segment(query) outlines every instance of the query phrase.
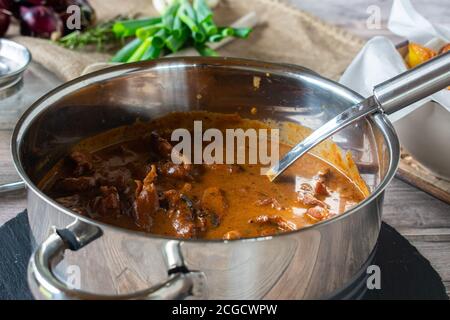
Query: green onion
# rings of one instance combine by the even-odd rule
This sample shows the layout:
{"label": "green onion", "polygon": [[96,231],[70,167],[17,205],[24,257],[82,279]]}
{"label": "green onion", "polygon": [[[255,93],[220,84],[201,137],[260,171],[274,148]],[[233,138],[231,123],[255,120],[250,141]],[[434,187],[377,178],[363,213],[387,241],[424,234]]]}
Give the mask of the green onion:
{"label": "green onion", "polygon": [[216,51],[205,45],[198,45],[196,46],[195,47],[197,51],[198,51],[201,56],[210,56],[214,57],[218,56],[218,53]]}
{"label": "green onion", "polygon": [[149,18],[133,20],[125,20],[116,22],[113,26],[112,29],[117,38],[124,37],[132,36],[135,35],[137,29],[147,26],[156,24],[161,23],[162,19],[160,17],[156,18]]}
{"label": "green onion", "polygon": [[136,30],[136,37],[141,38],[139,39],[144,40],[158,32],[164,26],[161,24],[155,24],[157,25],[152,25],[140,28]]}
{"label": "green onion", "polygon": [[152,44],[152,37],[145,39],[142,43],[137,49],[131,56],[127,61],[129,64],[129,62],[133,62],[140,61],[145,52],[147,51]]}
{"label": "green onion", "polygon": [[180,4],[176,2],[168,8],[165,12],[162,17],[162,22],[165,26],[165,27],[169,29],[169,30],[173,28],[174,21],[176,16],[176,14],[180,6]]}
{"label": "green onion", "polygon": [[172,30],[172,35],[176,38],[180,39],[183,36],[185,27],[184,28],[183,23],[178,15],[176,15],[174,19]]}
{"label": "green onion", "polygon": [[230,37],[234,35],[234,29],[230,27],[222,27],[224,28],[219,28],[219,32],[225,37]]}
{"label": "green onion", "polygon": [[252,31],[252,28],[238,28],[226,27],[222,27],[220,28],[219,29],[219,33],[223,35],[225,37],[229,37],[231,36],[239,38],[247,38]]}
{"label": "green onion", "polygon": [[196,13],[197,18],[197,22],[201,24],[205,22],[213,20],[212,19],[212,13],[209,7],[205,2],[204,0],[194,0],[193,2],[193,6]]}
{"label": "green onion", "polygon": [[252,31],[252,29],[250,28],[233,28],[234,34],[233,32],[233,36],[239,38],[243,38],[243,39],[247,38]]}
{"label": "green onion", "polygon": [[160,49],[164,47],[165,43],[165,38],[166,40],[168,32],[164,29],[160,29],[157,33],[156,32],[152,38],[152,46],[154,46],[160,48]]}
{"label": "green onion", "polygon": [[140,60],[140,61],[144,61],[151,60],[155,59],[159,57],[161,52],[161,47],[157,47],[153,45],[151,45],[142,56]]}
{"label": "green onion", "polygon": [[177,38],[173,35],[170,36],[166,39],[165,44],[173,53],[177,52],[185,43],[187,39],[189,34],[188,33],[185,29],[183,35],[181,38]]}
{"label": "green onion", "polygon": [[193,8],[189,0],[179,0],[184,11],[187,16],[191,19],[195,21],[197,21],[197,17],[196,13]]}
{"label": "green onion", "polygon": [[192,32],[198,32],[200,31],[198,26],[194,19],[191,18],[188,13],[187,6],[184,6],[184,5],[178,10],[177,15],[183,23],[187,25]]}
{"label": "green onion", "polygon": [[210,36],[208,40],[208,42],[219,42],[223,40],[224,38],[225,37],[221,34],[215,34],[211,36]]}
{"label": "green onion", "polygon": [[[207,0],[171,0],[160,17],[136,19],[120,17],[87,29],[83,32],[77,31],[61,38],[58,42],[62,45],[69,48],[76,48],[92,44],[97,44],[98,48],[105,50],[117,45],[122,45],[121,49],[117,52],[111,60],[113,62],[131,62],[155,59],[169,52],[176,52],[188,47],[194,47],[203,56],[215,56],[219,54],[209,47],[208,43],[217,43],[228,37],[247,38],[253,29],[247,28],[218,27],[214,22],[213,13],[207,4]],[[124,45],[126,37],[133,37],[131,41]],[[103,44],[111,44],[108,48]]]}
{"label": "green onion", "polygon": [[137,38],[130,42],[117,52],[115,56],[111,59],[111,62],[126,62],[143,42],[141,39]]}
{"label": "green onion", "polygon": [[205,33],[200,31],[201,32],[194,32],[192,33],[192,37],[196,43],[204,43],[206,41],[207,37]]}
{"label": "green onion", "polygon": [[201,24],[202,28],[203,28],[208,36],[210,36],[214,35],[218,33],[218,27],[213,23],[215,22],[210,21],[206,21],[202,23]]}

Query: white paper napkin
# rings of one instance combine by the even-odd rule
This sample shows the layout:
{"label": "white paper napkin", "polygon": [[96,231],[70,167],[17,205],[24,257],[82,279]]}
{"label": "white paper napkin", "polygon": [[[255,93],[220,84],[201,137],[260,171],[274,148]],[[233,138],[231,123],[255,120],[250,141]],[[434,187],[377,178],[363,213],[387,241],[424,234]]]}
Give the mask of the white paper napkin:
{"label": "white paper napkin", "polygon": [[[450,42],[450,28],[439,24],[433,24],[416,11],[409,0],[393,0],[393,4],[388,23],[388,29],[394,33],[407,39],[424,45],[426,44],[435,38],[438,38],[446,42]],[[444,1],[441,5],[445,6]],[[446,5],[449,5],[448,1]]]}
{"label": "white paper napkin", "polygon": [[[384,37],[375,37],[368,41],[341,77],[340,82],[366,97],[372,95],[372,91],[374,86],[407,70],[407,68],[402,58],[391,41]],[[431,23],[414,9],[409,0],[394,0],[388,24],[388,28],[394,33],[404,37],[411,41],[426,45],[436,50],[442,46],[445,42],[450,42],[450,29],[444,26]],[[393,114],[389,118],[394,122],[412,112],[423,105],[428,101],[433,100],[437,102],[450,112],[450,90],[445,89],[408,107]]]}

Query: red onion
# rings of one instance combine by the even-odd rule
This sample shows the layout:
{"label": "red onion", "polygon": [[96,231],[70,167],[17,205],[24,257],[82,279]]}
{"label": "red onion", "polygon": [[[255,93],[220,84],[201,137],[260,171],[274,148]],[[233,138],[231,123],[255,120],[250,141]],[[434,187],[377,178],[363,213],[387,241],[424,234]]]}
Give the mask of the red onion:
{"label": "red onion", "polygon": [[63,30],[63,24],[59,16],[55,12],[52,8],[43,6],[34,6],[32,7],[20,7],[21,23],[21,33],[24,35],[28,35],[46,38],[50,38],[53,33],[58,33],[62,34]]}
{"label": "red onion", "polygon": [[20,20],[20,7],[24,6],[28,7],[37,5],[41,5],[45,4],[46,0],[1,0],[0,2],[3,2],[8,8],[6,9],[13,13],[14,17],[15,17]]}
{"label": "red onion", "polygon": [[12,11],[13,4],[13,0],[0,0],[0,9],[4,9],[10,11]]}
{"label": "red onion", "polygon": [[76,5],[80,7],[81,13],[80,29],[82,30],[94,24],[96,19],[95,12],[87,0],[0,0],[0,36],[4,35],[8,28],[11,20],[9,13],[11,13],[21,22],[21,33],[25,35],[49,38],[56,34],[63,35],[75,31],[66,26],[67,19],[71,17],[72,13],[67,13],[67,8],[72,5]]}

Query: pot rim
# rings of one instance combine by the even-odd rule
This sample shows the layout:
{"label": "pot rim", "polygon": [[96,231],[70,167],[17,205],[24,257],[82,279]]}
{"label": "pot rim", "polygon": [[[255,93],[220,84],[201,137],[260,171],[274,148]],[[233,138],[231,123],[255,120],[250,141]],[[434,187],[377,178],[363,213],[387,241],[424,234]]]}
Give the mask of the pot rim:
{"label": "pot rim", "polygon": [[152,239],[165,240],[176,240],[185,242],[208,243],[248,242],[269,240],[275,238],[293,235],[295,233],[305,232],[322,227],[349,216],[355,213],[378,197],[385,189],[395,175],[400,158],[400,146],[398,137],[391,123],[385,114],[379,113],[368,117],[371,123],[380,129],[384,137],[389,154],[389,164],[385,177],[371,194],[356,206],[335,217],[297,230],[274,235],[230,240],[216,239],[184,239],[162,236],[140,231],[132,230],[101,222],[78,214],[64,207],[43,193],[29,178],[22,165],[19,152],[21,142],[17,139],[23,136],[34,118],[47,108],[33,115],[34,111],[44,102],[65,90],[75,89],[72,92],[97,81],[104,80],[130,72],[157,67],[161,63],[173,63],[183,67],[195,67],[208,66],[215,67],[248,68],[255,71],[268,72],[276,70],[292,76],[302,77],[306,76],[313,80],[318,81],[329,88],[347,96],[357,103],[364,99],[360,94],[332,80],[323,77],[311,70],[304,67],[290,64],[275,63],[249,59],[221,57],[173,57],[171,58],[163,58],[150,61],[124,64],[110,67],[76,78],[61,85],[48,92],[32,104],[21,116],[14,129],[11,142],[11,149],[14,165],[19,175],[29,189],[46,202],[63,213],[87,223],[95,225],[103,229],[110,229],[127,234],[141,236]]}

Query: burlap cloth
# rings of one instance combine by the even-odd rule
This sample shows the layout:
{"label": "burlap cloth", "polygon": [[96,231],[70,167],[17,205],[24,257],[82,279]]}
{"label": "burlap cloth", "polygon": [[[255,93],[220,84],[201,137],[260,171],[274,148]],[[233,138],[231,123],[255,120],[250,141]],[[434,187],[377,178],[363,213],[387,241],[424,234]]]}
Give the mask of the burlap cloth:
{"label": "burlap cloth", "polygon": [[[219,53],[223,56],[241,57],[276,62],[292,63],[304,66],[332,79],[337,79],[341,75],[363,44],[362,40],[338,28],[325,23],[318,19],[281,1],[271,0],[223,0],[216,10],[216,21],[221,24],[228,24],[233,22],[251,11],[255,11],[260,22],[248,40],[237,40],[220,49]],[[30,49],[34,59],[63,80],[69,80],[79,76],[86,66],[96,62],[103,62],[108,60],[110,55],[98,52],[74,51],[62,48],[46,40],[17,36],[11,38],[25,45]],[[156,15],[150,0],[90,0],[96,10],[99,20],[109,19],[121,14],[133,14]]]}

